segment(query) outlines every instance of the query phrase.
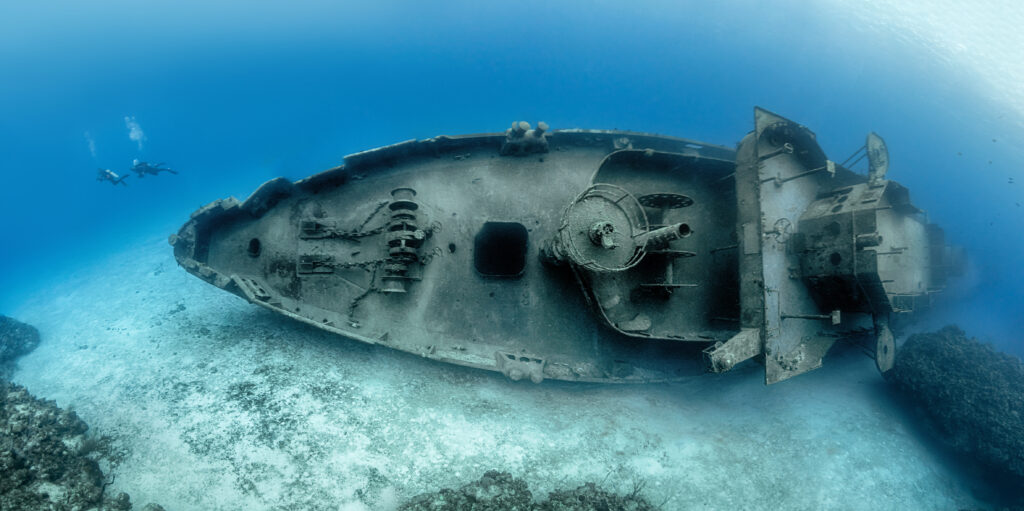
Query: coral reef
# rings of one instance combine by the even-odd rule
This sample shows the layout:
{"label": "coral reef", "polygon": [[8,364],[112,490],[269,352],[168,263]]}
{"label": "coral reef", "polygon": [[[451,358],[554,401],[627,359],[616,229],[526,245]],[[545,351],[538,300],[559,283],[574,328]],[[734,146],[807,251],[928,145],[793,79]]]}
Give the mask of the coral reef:
{"label": "coral reef", "polygon": [[[129,495],[123,492],[112,494],[105,491],[110,482],[102,472],[95,457],[105,455],[108,439],[87,435],[88,425],[72,411],[59,408],[54,402],[35,398],[24,387],[7,381],[13,369],[15,359],[35,349],[40,339],[38,329],[5,316],[0,316],[0,510],[98,510],[125,511],[132,509]],[[149,504],[142,511],[163,511],[159,505]]]}
{"label": "coral reef", "polygon": [[72,411],[62,410],[51,401],[35,399],[23,386],[0,380],[0,428],[4,432],[0,437],[0,509],[49,509],[62,510],[99,508],[121,510],[132,509],[127,494],[109,495],[104,491],[107,484],[97,462],[88,456],[88,451],[96,446],[85,437],[88,426]]}
{"label": "coral reef", "polygon": [[572,490],[560,490],[550,493],[546,501],[534,503],[526,482],[507,473],[492,470],[487,472],[477,481],[465,485],[457,490],[443,489],[437,492],[419,495],[400,507],[401,511],[585,511],[595,510],[616,511],[644,511],[656,509],[638,494],[642,486],[628,496],[619,496],[602,490],[591,482]]}
{"label": "coral reef", "polygon": [[998,351],[991,346],[967,337],[963,331],[954,326],[948,326],[936,332],[911,336],[897,352],[894,368],[885,375],[907,396],[920,406],[943,439],[958,452],[969,456],[1010,477],[1024,481],[1024,364],[1019,358]]}
{"label": "coral reef", "polygon": [[624,496],[613,494],[599,488],[593,483],[588,483],[573,490],[558,490],[549,494],[548,500],[535,506],[536,511],[573,511],[596,510],[621,511],[652,511],[656,508],[647,502],[639,493],[643,488],[643,484],[634,484],[634,490],[629,494]]}
{"label": "coral reef", "polygon": [[37,328],[0,314],[0,379],[8,379],[13,371],[15,359],[32,351],[38,346],[40,338]]}

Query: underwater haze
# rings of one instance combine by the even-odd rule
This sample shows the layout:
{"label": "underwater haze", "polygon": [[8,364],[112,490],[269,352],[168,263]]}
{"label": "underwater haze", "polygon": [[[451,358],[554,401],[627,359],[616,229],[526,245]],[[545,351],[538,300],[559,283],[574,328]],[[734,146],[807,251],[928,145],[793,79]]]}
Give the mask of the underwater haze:
{"label": "underwater haze", "polygon": [[[778,436],[790,417],[829,429],[848,426],[853,443],[879,431],[904,464],[880,467],[885,445],[833,470],[837,477],[812,481],[822,487],[850,475],[849,466],[867,467],[859,474],[868,482],[903,476],[915,490],[848,506],[849,500],[774,493],[763,488],[721,497],[717,505],[665,493],[666,509],[774,507],[813,508],[903,508],[932,497],[922,508],[977,505],[946,471],[950,467],[869,404],[842,410],[844,392],[868,402],[882,393],[853,358],[840,358],[833,373],[851,378],[840,386],[817,371],[804,382],[763,400],[753,398],[761,382],[755,370],[694,384],[695,402],[667,390],[589,388],[581,402],[625,404],[598,440],[580,423],[533,416],[519,432],[508,424],[524,417],[500,407],[479,412],[489,423],[473,422],[454,397],[429,413],[413,407],[444,394],[513,399],[534,407],[575,405],[569,385],[506,386],[504,381],[347,343],[344,373],[327,380],[369,396],[365,417],[365,449],[331,458],[315,433],[281,440],[323,462],[319,468],[270,462],[273,445],[235,443],[232,420],[202,397],[206,391],[238,396],[238,383],[261,372],[257,359],[329,371],[333,336],[279,320],[193,278],[171,263],[171,248],[165,241],[202,205],[229,196],[244,199],[266,181],[281,175],[293,181],[342,164],[345,155],[410,139],[505,130],[513,120],[545,121],[554,129],[619,129],[683,137],[734,148],[751,128],[756,105],[810,127],[830,160],[841,162],[860,148],[872,130],[886,139],[890,157],[889,178],[907,187],[914,203],[945,231],[947,243],[965,247],[968,265],[911,331],[931,330],[950,323],[1006,352],[1024,356],[1024,35],[1024,4],[1012,0],[961,2],[950,0],[694,1],[338,2],[326,1],[39,1],[0,4],[0,294],[0,312],[32,322],[44,334],[39,354],[27,356],[13,380],[78,412],[96,428],[125,437],[153,429],[165,411],[185,428],[173,439],[156,431],[124,464],[137,474],[121,476],[117,488],[176,509],[224,509],[319,508],[318,491],[375,506],[356,491],[371,483],[318,483],[332,471],[391,470],[393,480],[371,492],[379,506],[427,489],[428,480],[455,486],[479,476],[489,459],[505,461],[542,482],[587,480],[591,471],[542,467],[594,462],[582,454],[647,442],[647,435],[683,439],[690,409],[711,410],[708,429],[738,427]],[[379,444],[420,456],[416,433],[379,432],[405,423],[473,436],[445,444],[461,453],[453,459],[438,445],[434,455],[455,467],[449,472],[428,459],[404,464]],[[704,446],[665,442],[666,458],[635,458],[630,466],[666,486]],[[192,381],[176,396],[103,386],[139,375],[157,389],[160,374],[144,358],[182,364]],[[780,454],[790,465],[750,461],[752,472],[828,473],[824,459],[807,458],[795,447]],[[205,317],[219,342],[139,347],[116,335],[160,336],[206,330]],[[578,441],[540,461],[504,443],[559,442],[546,436],[562,429]],[[126,186],[96,180],[98,168],[125,175],[136,158],[178,171],[125,179]],[[293,380],[255,379],[264,403],[287,400],[279,387],[316,384],[316,374],[296,372]],[[236,481],[210,482],[221,470],[256,465],[255,493]],[[403,380],[429,381],[436,370],[443,377],[392,403],[387,393]],[[815,386],[834,393],[813,399],[824,415],[793,405]],[[277,420],[247,404],[228,411],[247,421]],[[169,479],[191,467],[206,481],[201,489]],[[746,453],[769,446],[740,443],[730,464],[744,465]],[[331,400],[349,402],[333,394],[300,410],[311,417]],[[119,404],[134,399],[150,407],[120,417]],[[189,310],[142,328],[138,317]],[[779,414],[770,428],[751,413]],[[841,451],[845,436],[818,439]],[[216,380],[206,380],[206,362],[221,368]],[[69,339],[66,346],[46,348],[47,337]],[[277,352],[273,339],[301,338]],[[198,458],[162,456],[176,447]],[[578,420],[609,421],[592,410]],[[729,480],[728,472],[711,473],[707,479]],[[222,458],[200,457],[198,445]],[[866,160],[852,170],[867,173]]]}

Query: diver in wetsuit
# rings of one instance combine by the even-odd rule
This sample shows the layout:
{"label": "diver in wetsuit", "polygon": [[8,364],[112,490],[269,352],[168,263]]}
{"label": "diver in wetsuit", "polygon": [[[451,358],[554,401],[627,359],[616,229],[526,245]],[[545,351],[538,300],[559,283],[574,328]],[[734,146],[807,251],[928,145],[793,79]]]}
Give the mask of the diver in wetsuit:
{"label": "diver in wetsuit", "polygon": [[161,172],[168,172],[174,174],[178,174],[178,172],[169,168],[162,167],[163,163],[160,163],[153,165],[134,158],[133,164],[130,170],[135,173],[141,178],[148,174],[151,175],[156,175]]}
{"label": "diver in wetsuit", "polygon": [[109,181],[114,185],[121,184],[127,186],[127,183],[123,182],[130,175],[120,176],[111,170],[107,169],[98,169],[97,177],[97,181]]}

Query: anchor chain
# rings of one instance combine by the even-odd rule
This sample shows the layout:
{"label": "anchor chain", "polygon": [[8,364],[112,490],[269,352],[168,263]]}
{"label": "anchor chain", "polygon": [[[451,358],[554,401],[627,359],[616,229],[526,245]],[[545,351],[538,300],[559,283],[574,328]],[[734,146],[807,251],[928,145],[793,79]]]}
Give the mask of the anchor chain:
{"label": "anchor chain", "polygon": [[349,324],[353,327],[357,328],[360,326],[359,322],[353,319],[356,309],[361,301],[374,292],[379,291],[379,288],[375,287],[374,283],[376,280],[376,276],[379,265],[374,265],[370,280],[370,284],[363,293],[353,298],[348,307],[347,311],[347,315],[349,319]]}
{"label": "anchor chain", "polygon": [[331,233],[327,238],[335,238],[349,240],[357,240],[361,238],[377,235],[383,232],[386,226],[381,226],[368,231],[342,231]]}
{"label": "anchor chain", "polygon": [[381,234],[387,226],[387,223],[370,230],[364,230],[367,224],[383,210],[391,201],[380,201],[374,211],[368,216],[364,220],[356,229],[350,230],[338,230],[329,225],[321,223],[316,220],[304,221],[302,224],[302,231],[299,237],[307,239],[340,239],[354,241],[358,241],[359,239],[376,235]]}

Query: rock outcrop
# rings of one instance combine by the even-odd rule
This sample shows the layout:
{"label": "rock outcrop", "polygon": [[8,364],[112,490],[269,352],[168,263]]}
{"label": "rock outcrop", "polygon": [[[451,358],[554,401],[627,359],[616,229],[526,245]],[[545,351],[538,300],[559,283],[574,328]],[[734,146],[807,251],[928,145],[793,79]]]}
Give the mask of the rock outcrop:
{"label": "rock outcrop", "polygon": [[39,333],[36,328],[6,316],[0,315],[0,379],[9,379],[14,367],[14,362],[17,358],[30,352],[38,346],[40,339]]}
{"label": "rock outcrop", "polygon": [[965,332],[954,326],[948,326],[936,332],[912,335],[897,352],[894,368],[885,375],[892,382],[925,413],[942,439],[960,453],[977,460],[1000,473],[1024,482],[1024,364],[1021,359],[998,351],[993,347],[966,336]]}

